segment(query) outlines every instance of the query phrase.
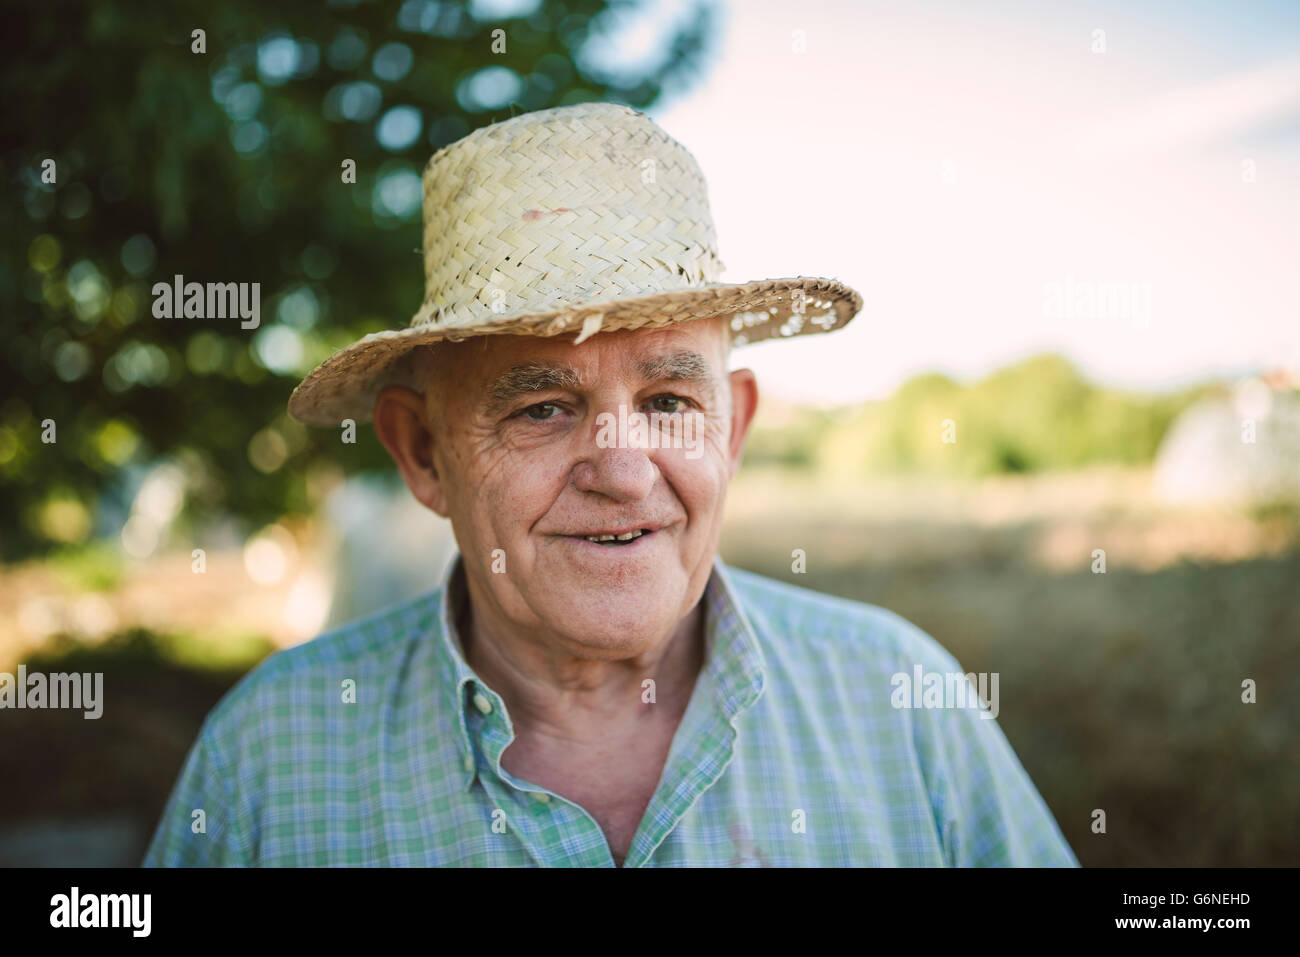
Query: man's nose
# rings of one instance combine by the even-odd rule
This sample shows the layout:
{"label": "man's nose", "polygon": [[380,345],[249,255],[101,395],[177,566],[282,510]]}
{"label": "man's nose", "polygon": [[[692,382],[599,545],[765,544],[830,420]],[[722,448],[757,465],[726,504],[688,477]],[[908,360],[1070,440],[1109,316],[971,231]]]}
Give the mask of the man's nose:
{"label": "man's nose", "polygon": [[576,465],[573,475],[574,484],[580,491],[597,493],[618,501],[637,501],[650,495],[659,471],[645,450],[637,448],[598,448]]}

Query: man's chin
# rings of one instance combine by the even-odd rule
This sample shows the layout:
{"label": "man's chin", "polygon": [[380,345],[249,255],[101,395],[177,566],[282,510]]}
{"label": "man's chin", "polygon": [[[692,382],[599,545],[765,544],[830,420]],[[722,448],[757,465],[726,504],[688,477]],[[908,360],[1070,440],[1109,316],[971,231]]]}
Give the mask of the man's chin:
{"label": "man's chin", "polygon": [[585,542],[554,553],[543,553],[533,571],[534,581],[545,582],[544,591],[528,602],[536,613],[551,624],[553,631],[568,638],[570,642],[597,651],[636,653],[662,641],[666,634],[674,630],[687,610],[690,577],[666,536],[663,541],[641,543],[630,546],[603,546]]}
{"label": "man's chin", "polygon": [[613,659],[632,656],[656,647],[678,626],[681,616],[679,595],[672,598],[661,592],[649,592],[650,595],[662,595],[664,602],[648,603],[646,591],[639,591],[634,602],[619,602],[611,595],[600,596],[601,600],[592,602],[591,596],[576,596],[573,603],[551,604],[551,614],[544,615],[554,632],[566,640],[573,650],[583,649],[593,657]]}

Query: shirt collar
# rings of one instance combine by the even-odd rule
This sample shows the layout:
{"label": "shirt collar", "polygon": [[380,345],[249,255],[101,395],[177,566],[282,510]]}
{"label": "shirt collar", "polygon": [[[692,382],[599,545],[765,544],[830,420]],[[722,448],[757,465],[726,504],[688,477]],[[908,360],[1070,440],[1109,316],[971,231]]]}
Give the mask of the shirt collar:
{"label": "shirt collar", "polygon": [[439,604],[439,632],[436,647],[443,687],[453,689],[453,699],[456,703],[456,722],[466,789],[472,786],[476,773],[477,760],[468,727],[466,709],[478,679],[465,660],[456,624],[464,603],[468,598],[462,559],[458,551],[449,563],[441,585],[441,600]]}
{"label": "shirt collar", "polygon": [[711,680],[724,715],[729,721],[751,706],[762,694],[765,682],[765,661],[756,630],[745,611],[721,559],[716,558],[703,598],[706,616],[706,655],[704,668]]}
{"label": "shirt collar", "polygon": [[[719,709],[730,723],[762,695],[765,681],[765,661],[756,631],[740,601],[723,562],[716,556],[702,599],[705,615],[705,658],[701,678],[707,678]],[[468,594],[462,557],[457,553],[448,565],[442,582],[439,609],[440,634],[437,643],[440,673],[445,686],[455,690],[457,730],[465,775],[465,789],[471,787],[477,772],[477,756],[469,729],[469,710],[474,695],[481,694],[504,713],[504,702],[481,681],[466,661],[457,625]]]}

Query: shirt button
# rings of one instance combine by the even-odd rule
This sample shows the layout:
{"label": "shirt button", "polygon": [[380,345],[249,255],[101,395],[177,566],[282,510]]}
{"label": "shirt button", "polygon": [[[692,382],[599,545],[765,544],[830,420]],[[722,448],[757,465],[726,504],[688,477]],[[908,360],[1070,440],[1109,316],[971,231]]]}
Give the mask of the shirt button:
{"label": "shirt button", "polygon": [[543,793],[537,793],[534,795],[538,802],[544,804],[549,803],[550,799],[550,795]]}
{"label": "shirt button", "polygon": [[473,756],[470,754],[466,754],[463,762],[465,771],[468,772],[475,770],[475,762]]}
{"label": "shirt button", "polygon": [[475,706],[482,714],[487,715],[491,713],[492,709],[491,703],[488,700],[481,692],[475,692],[471,700]]}

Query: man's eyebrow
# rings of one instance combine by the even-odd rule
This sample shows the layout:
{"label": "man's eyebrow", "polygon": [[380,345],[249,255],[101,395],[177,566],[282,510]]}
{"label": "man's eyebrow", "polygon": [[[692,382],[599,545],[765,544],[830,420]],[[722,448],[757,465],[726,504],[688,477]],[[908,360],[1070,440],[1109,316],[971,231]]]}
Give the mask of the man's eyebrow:
{"label": "man's eyebrow", "polygon": [[546,390],[574,390],[580,385],[580,376],[571,366],[534,360],[513,367],[500,375],[488,386],[489,405],[494,409],[505,407],[521,396]]}
{"label": "man's eyebrow", "polygon": [[637,369],[646,380],[650,382],[668,380],[694,382],[703,385],[715,385],[716,378],[706,358],[698,352],[679,352],[667,355],[640,360],[637,364]]}
{"label": "man's eyebrow", "polygon": [[[487,391],[489,408],[493,411],[504,409],[520,397],[534,393],[555,390],[577,390],[581,385],[581,378],[576,370],[565,364],[538,360],[533,360],[512,367],[495,378],[490,384]],[[716,387],[717,380],[704,356],[695,352],[681,352],[638,360],[636,369],[645,380],[652,382],[663,381],[689,381],[708,387]]]}

